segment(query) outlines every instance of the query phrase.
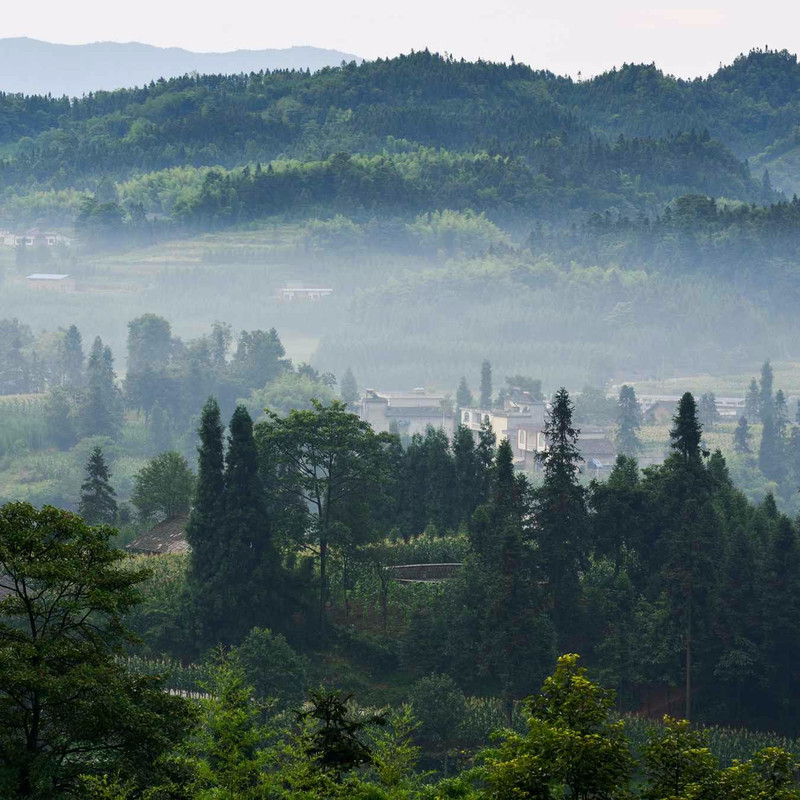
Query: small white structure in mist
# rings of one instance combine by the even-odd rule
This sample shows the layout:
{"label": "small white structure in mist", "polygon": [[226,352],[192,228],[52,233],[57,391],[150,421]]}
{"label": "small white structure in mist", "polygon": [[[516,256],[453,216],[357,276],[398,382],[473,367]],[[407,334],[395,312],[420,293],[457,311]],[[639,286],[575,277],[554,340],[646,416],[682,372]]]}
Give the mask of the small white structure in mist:
{"label": "small white structure in mist", "polygon": [[333,289],[329,287],[306,287],[303,282],[287,282],[286,286],[277,290],[277,296],[284,302],[291,302],[307,300],[316,301],[333,294]]}
{"label": "small white structure in mist", "polygon": [[74,292],[76,288],[75,280],[67,274],[58,274],[36,273],[27,276],[26,280],[29,287],[40,290],[46,290],[67,293]]}

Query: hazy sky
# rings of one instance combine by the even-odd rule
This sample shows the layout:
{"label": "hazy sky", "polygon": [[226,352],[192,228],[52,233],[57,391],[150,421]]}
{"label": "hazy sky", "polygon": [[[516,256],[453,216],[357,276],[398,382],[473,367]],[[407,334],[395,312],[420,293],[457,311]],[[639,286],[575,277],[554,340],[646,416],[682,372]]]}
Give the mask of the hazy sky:
{"label": "hazy sky", "polygon": [[309,0],[294,2],[179,0],[140,0],[134,4],[94,0],[34,0],[33,4],[8,0],[0,18],[0,37],[27,36],[56,42],[79,43],[104,40],[133,41],[205,51],[277,47],[305,44],[339,49],[368,58],[392,55],[426,47],[461,57],[507,60],[511,55],[535,67],[546,67],[558,73],[592,75],[627,61],[654,61],[666,71],[683,76],[705,75],[755,45],[800,50],[800,3],[792,0],[725,0],[670,3],[626,0],[554,2],[534,0],[350,0]]}

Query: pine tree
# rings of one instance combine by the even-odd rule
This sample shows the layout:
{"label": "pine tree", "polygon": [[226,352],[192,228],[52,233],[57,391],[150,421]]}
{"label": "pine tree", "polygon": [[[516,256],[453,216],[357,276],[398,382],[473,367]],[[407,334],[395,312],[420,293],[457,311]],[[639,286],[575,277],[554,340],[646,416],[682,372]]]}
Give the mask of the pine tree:
{"label": "pine tree", "polygon": [[484,360],[481,367],[480,398],[480,405],[482,410],[490,410],[492,403],[492,369],[489,360]]}
{"label": "pine tree", "polygon": [[781,439],[785,436],[789,421],[789,414],[785,394],[780,388],[776,393],[774,404],[775,424],[777,433]]}
{"label": "pine tree", "polygon": [[735,452],[742,455],[751,453],[750,440],[752,437],[749,428],[748,422],[746,417],[742,416],[739,420],[737,427],[734,433],[734,446]]}
{"label": "pine tree", "polygon": [[459,410],[472,407],[474,402],[474,399],[466,381],[466,378],[462,376],[456,394],[456,405]]}
{"label": "pine tree", "polygon": [[86,466],[86,479],[82,485],[78,510],[79,515],[89,524],[110,524],[117,518],[117,504],[115,498],[115,491],[109,483],[112,475],[106,464],[102,451],[99,447],[95,447]]}
{"label": "pine tree", "polygon": [[782,485],[786,477],[784,442],[774,421],[772,414],[763,417],[762,434],[758,459],[759,468],[766,478]]}
{"label": "pine tree", "polygon": [[356,379],[350,367],[348,366],[342,379],[340,390],[342,402],[351,407],[359,401],[359,394]]}
{"label": "pine tree", "polygon": [[539,548],[544,568],[549,580],[554,603],[554,617],[559,635],[566,635],[574,619],[579,597],[579,573],[586,566],[588,553],[588,522],[584,491],[578,482],[579,465],[582,460],[577,445],[579,432],[572,424],[573,404],[566,389],[562,388],[556,394],[545,427],[546,450],[539,455],[544,474],[543,482],[537,493],[536,523],[539,539]]}
{"label": "pine tree", "polygon": [[87,389],[80,411],[79,417],[81,433],[84,437],[99,435],[115,439],[119,436],[122,425],[122,411],[119,391],[116,386],[113,365],[113,357],[109,348],[104,346],[101,339],[97,336],[91,350],[87,368]]}
{"label": "pine tree", "polygon": [[759,392],[759,414],[762,421],[768,416],[774,417],[774,408],[773,385],[774,380],[773,371],[769,359],[762,364]]}
{"label": "pine tree", "polygon": [[713,392],[703,393],[700,399],[698,414],[701,423],[705,431],[711,431],[719,418],[719,414],[717,410],[716,398]]}
{"label": "pine tree", "polygon": [[62,370],[64,378],[64,385],[69,389],[74,390],[80,387],[83,381],[83,370],[85,357],[83,352],[82,337],[77,327],[73,324],[66,331],[62,345]]}
{"label": "pine tree", "polygon": [[198,476],[194,502],[187,528],[187,536],[191,549],[189,580],[196,612],[195,616],[202,631],[201,638],[207,643],[215,643],[215,637],[218,626],[218,594],[222,592],[217,577],[225,550],[224,521],[224,503],[225,499],[223,426],[218,402],[212,396],[204,405],[198,432],[200,443],[198,447]]}
{"label": "pine tree", "polygon": [[476,448],[476,454],[478,466],[478,475],[479,495],[476,501],[476,505],[488,502],[494,478],[494,466],[496,451],[496,437],[491,424],[487,418],[482,421]]}
{"label": "pine tree", "polygon": [[638,433],[642,423],[642,414],[633,386],[622,385],[619,393],[616,443],[619,453],[631,457],[635,456],[642,448]]}
{"label": "pine tree", "polygon": [[477,456],[474,437],[471,431],[463,425],[459,425],[453,437],[452,446],[453,453],[456,514],[458,523],[468,523],[471,518],[480,499],[480,469]]}
{"label": "pine tree", "polygon": [[702,426],[698,420],[697,407],[693,395],[687,392],[680,399],[677,412],[673,419],[674,426],[670,432],[672,450],[685,461],[689,462],[700,461],[701,457],[700,445],[702,437]]}
{"label": "pine tree", "polygon": [[745,398],[745,416],[750,424],[756,423],[760,420],[759,411],[759,391],[758,384],[755,378],[752,378]]}

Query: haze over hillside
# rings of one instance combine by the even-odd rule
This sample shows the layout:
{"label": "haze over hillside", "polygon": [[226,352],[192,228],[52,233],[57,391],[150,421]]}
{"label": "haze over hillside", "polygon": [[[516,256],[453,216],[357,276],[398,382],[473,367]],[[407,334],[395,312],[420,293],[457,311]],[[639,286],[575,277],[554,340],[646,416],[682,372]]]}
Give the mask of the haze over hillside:
{"label": "haze over hillside", "polygon": [[361,59],[352,54],[314,47],[298,46],[285,49],[243,50],[217,53],[198,53],[175,47],[162,48],[140,43],[99,42],[80,45],[57,44],[24,37],[0,39],[0,90],[14,93],[80,96],[88,92],[143,85],[162,77],[169,78],[195,71],[208,74],[232,74],[270,69],[308,69],[315,71],[324,67]]}

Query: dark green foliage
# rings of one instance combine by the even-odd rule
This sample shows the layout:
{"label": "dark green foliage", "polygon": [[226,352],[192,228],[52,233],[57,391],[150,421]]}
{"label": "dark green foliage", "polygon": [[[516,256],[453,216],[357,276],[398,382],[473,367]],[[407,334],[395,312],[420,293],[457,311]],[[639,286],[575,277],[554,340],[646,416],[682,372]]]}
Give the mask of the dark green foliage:
{"label": "dark green foliage", "polygon": [[701,455],[700,445],[702,437],[702,427],[698,418],[696,402],[691,394],[687,392],[680,399],[677,412],[673,419],[674,427],[670,430],[670,435],[673,451],[681,457],[687,463],[700,461]]}
{"label": "dark green foliage", "polygon": [[192,549],[189,581],[196,611],[196,617],[202,627],[204,640],[214,642],[219,633],[218,595],[222,590],[216,578],[225,552],[224,524],[224,457],[223,428],[219,407],[215,399],[211,397],[204,406],[198,433],[200,441],[198,448],[198,476],[195,499],[187,528],[187,537]]}
{"label": "dark green foliage", "polygon": [[115,775],[139,789],[152,785],[166,772],[162,758],[187,735],[192,717],[186,700],[165,693],[161,679],[129,674],[116,657],[132,640],[121,619],[137,602],[137,588],[148,575],[143,569],[122,568],[123,553],[108,546],[111,528],[86,526],[77,516],[47,506],[38,512],[32,506],[18,502],[0,508],[0,583],[4,598],[0,603],[0,714],[4,722],[0,734],[0,792],[4,797],[31,798],[81,796],[81,776]]}
{"label": "dark green foliage", "polygon": [[117,514],[117,504],[115,498],[115,492],[110,483],[112,475],[106,464],[102,451],[99,447],[95,447],[86,466],[86,477],[81,487],[80,500],[78,506],[78,512],[88,524],[106,524],[115,522]]}
{"label": "dark green foliage", "polygon": [[128,323],[128,357],[127,368],[129,372],[134,373],[142,372],[146,367],[156,372],[163,369],[169,364],[172,342],[171,327],[167,320],[154,314],[146,314]]}
{"label": "dark green foliage", "polygon": [[281,708],[297,706],[301,702],[307,691],[307,676],[309,669],[308,661],[305,657],[296,653],[281,634],[274,634],[270,630],[255,627],[251,630],[241,644],[231,651],[232,657],[240,664],[249,683],[253,686],[256,696],[264,700],[275,700]]}
{"label": "dark green foliage", "polygon": [[343,696],[338,692],[322,690],[311,691],[309,700],[310,708],[297,714],[301,720],[307,720],[313,725],[306,751],[307,757],[314,761],[321,771],[332,774],[337,781],[341,780],[344,774],[355,768],[372,762],[372,751],[366,740],[365,733],[372,726],[385,724],[386,714],[356,715],[350,707],[351,695]]}
{"label": "dark green foliage", "polygon": [[775,422],[774,415],[771,413],[763,417],[762,433],[758,459],[758,464],[764,476],[780,485],[784,482],[786,475],[785,443],[780,431]]}
{"label": "dark green foliage", "polygon": [[642,424],[642,414],[633,386],[623,385],[620,390],[618,402],[616,444],[619,453],[626,456],[633,457],[641,450],[642,446],[638,436],[638,432]]}
{"label": "dark green foliage", "polygon": [[562,388],[554,396],[552,408],[545,426],[546,449],[540,456],[544,478],[543,484],[537,492],[536,513],[539,548],[544,572],[549,576],[549,587],[554,603],[554,617],[558,631],[563,637],[576,613],[579,589],[578,578],[588,556],[588,532],[584,492],[577,479],[581,458],[576,445],[579,432],[572,424],[573,404],[566,389]]}

